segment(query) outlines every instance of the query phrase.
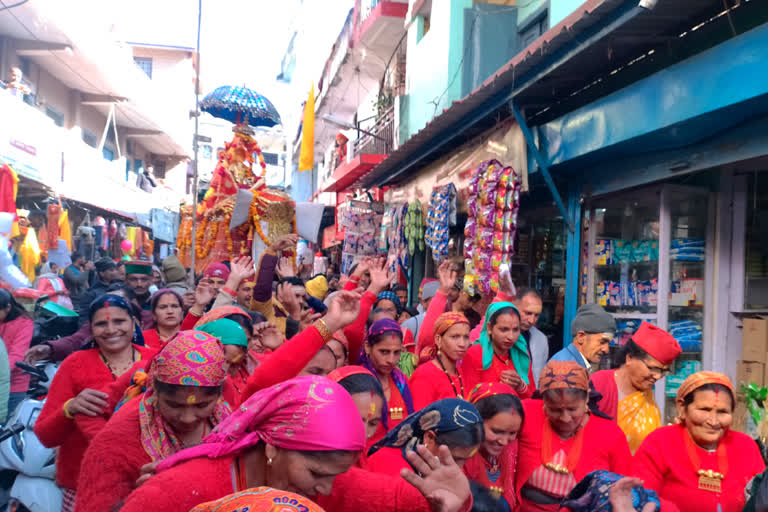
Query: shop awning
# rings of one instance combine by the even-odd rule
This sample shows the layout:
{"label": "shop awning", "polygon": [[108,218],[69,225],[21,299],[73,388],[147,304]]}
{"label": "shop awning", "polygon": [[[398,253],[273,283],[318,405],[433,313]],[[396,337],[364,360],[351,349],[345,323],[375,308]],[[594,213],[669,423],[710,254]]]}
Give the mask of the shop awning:
{"label": "shop awning", "polygon": [[495,123],[498,115],[510,117],[509,103],[512,99],[527,116],[544,113],[542,120],[574,109],[595,99],[595,94],[611,92],[595,88],[588,94],[578,94],[583,90],[626,67],[655,47],[662,46],[698,24],[706,22],[724,10],[722,0],[680,0],[655,2],[647,0],[589,0],[560,23],[541,36],[473,92],[441,113],[367,174],[353,185],[358,189],[397,183],[441,156],[449,143],[455,145],[460,137],[466,140],[484,131]]}
{"label": "shop awning", "polygon": [[61,198],[68,202],[74,203],[79,207],[88,211],[104,212],[106,214],[120,217],[125,220],[135,223],[137,220],[134,213],[124,212],[94,205],[73,199],[62,195]]}

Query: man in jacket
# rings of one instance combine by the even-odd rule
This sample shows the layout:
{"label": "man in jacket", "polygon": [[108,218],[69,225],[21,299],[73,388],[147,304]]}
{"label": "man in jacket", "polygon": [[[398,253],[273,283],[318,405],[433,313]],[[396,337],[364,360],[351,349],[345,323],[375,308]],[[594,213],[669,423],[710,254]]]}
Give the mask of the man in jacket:
{"label": "man in jacket", "polygon": [[81,326],[88,321],[88,310],[90,305],[94,300],[107,293],[107,288],[115,281],[119,280],[120,276],[116,263],[111,259],[107,257],[103,257],[96,261],[94,265],[96,273],[96,280],[86,292],[82,294],[78,309],[79,315],[79,325]]}
{"label": "man in jacket", "polygon": [[599,364],[602,356],[609,353],[610,343],[614,336],[616,329],[615,321],[612,315],[596,304],[586,304],[579,307],[577,314],[571,325],[571,331],[573,338],[573,342],[554,355],[551,359],[558,361],[573,361],[590,371],[592,364]]}
{"label": "man in jacket", "polygon": [[79,303],[80,298],[87,286],[90,271],[94,268],[92,262],[86,262],[86,258],[82,254],[74,252],[71,256],[72,263],[65,269],[62,278],[70,294],[73,304]]}

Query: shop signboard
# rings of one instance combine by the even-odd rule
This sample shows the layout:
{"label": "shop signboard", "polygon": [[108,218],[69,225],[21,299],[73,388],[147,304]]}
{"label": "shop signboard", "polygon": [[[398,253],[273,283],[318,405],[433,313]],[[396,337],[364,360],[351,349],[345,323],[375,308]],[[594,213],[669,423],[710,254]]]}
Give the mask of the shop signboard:
{"label": "shop signboard", "polygon": [[18,97],[12,96],[0,90],[0,108],[8,122],[0,124],[0,159],[9,164],[22,176],[38,182],[53,186],[59,181],[62,149],[66,132],[55,126],[52,120],[36,109],[20,101]]}

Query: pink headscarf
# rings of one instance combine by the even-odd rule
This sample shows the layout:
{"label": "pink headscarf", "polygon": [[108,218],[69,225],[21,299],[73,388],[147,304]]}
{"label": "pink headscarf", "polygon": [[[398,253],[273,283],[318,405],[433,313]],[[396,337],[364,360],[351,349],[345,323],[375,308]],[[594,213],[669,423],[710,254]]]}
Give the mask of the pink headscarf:
{"label": "pink headscarf", "polygon": [[[217,338],[199,331],[190,330],[178,332],[152,360],[147,378],[147,390],[143,395],[139,404],[139,416],[142,446],[153,461],[161,460],[183,450],[183,445],[174,432],[157,409],[157,398],[153,386],[154,380],[167,384],[194,387],[213,387],[222,385],[226,378],[226,359],[222,344]],[[230,406],[220,397],[209,420],[215,426],[231,413]]]}
{"label": "pink headscarf", "polygon": [[212,459],[238,453],[263,441],[273,446],[288,450],[331,451],[335,450],[362,451],[366,445],[366,432],[356,405],[349,393],[336,383],[324,377],[304,376],[295,378],[257,392],[241,405],[239,409],[223,421],[198,446],[187,449],[165,460],[156,468],[159,472],[189,459],[205,456]]}

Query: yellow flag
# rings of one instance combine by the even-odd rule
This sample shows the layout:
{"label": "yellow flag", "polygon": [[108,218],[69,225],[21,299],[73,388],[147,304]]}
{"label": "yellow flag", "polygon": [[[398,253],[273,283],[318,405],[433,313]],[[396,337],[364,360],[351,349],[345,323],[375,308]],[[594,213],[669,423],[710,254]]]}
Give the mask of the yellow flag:
{"label": "yellow flag", "polygon": [[303,122],[301,148],[298,169],[298,171],[303,171],[312,170],[314,166],[314,130],[315,112],[314,89],[314,83],[312,83],[307,102],[305,103]]}
{"label": "yellow flag", "polygon": [[40,262],[40,250],[35,230],[31,227],[29,227],[25,238],[19,250],[20,262],[20,267],[23,272],[31,282],[34,282],[35,276],[35,268]]}
{"label": "yellow flag", "polygon": [[72,241],[71,230],[68,215],[68,210],[62,210],[58,221],[59,231],[59,239],[66,241],[67,248],[72,252]]}

